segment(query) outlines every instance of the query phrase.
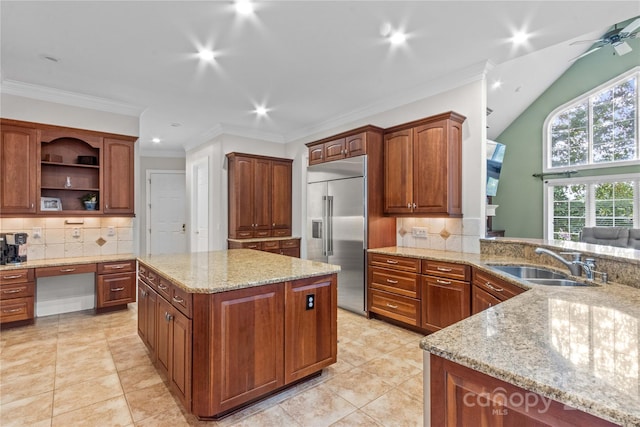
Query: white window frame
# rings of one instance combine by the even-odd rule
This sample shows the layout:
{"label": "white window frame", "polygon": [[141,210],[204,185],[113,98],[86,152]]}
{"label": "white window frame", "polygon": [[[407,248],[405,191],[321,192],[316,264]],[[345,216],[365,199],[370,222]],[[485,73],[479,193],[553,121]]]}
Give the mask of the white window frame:
{"label": "white window frame", "polygon": [[[543,227],[545,236],[549,240],[553,240],[553,192],[552,188],[555,186],[574,185],[584,184],[588,186],[596,183],[628,181],[636,181],[636,186],[633,199],[634,207],[633,220],[634,228],[640,228],[640,173],[635,173],[631,174],[623,174],[583,177],[556,179],[550,179],[544,182],[544,206],[545,218]],[[591,191],[588,191],[586,200],[585,223],[586,228],[595,226],[595,218],[591,211],[595,211],[595,201],[591,195]]]}
{"label": "white window frame", "polygon": [[[543,172],[559,172],[571,170],[576,170],[595,169],[627,166],[632,165],[640,165],[640,65],[626,72],[621,74],[599,86],[560,106],[552,111],[545,120],[543,126]],[[593,134],[592,127],[593,120],[591,103],[589,103],[589,164],[583,165],[573,165],[557,167],[551,167],[551,124],[558,113],[582,103],[597,93],[607,90],[635,75],[636,79],[636,133],[635,137],[636,147],[636,158],[632,160],[619,161],[593,164],[592,159]]]}

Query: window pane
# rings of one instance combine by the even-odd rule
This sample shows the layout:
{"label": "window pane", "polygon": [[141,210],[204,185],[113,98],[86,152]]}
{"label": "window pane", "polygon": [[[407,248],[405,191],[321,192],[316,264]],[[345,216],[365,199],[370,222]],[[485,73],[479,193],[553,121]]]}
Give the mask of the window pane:
{"label": "window pane", "polygon": [[586,101],[569,109],[556,116],[551,125],[551,163],[552,167],[575,165],[588,163],[588,102]]}
{"label": "window pane", "polygon": [[585,225],[585,205],[586,185],[575,185],[571,186],[553,186],[553,193],[554,216],[553,221],[553,238],[556,239],[578,241],[580,231]]}
{"label": "window pane", "polygon": [[634,208],[633,204],[634,182],[630,181],[628,182],[612,182],[602,183],[594,185],[595,205],[595,222],[597,226],[614,226],[633,227],[633,214]]}

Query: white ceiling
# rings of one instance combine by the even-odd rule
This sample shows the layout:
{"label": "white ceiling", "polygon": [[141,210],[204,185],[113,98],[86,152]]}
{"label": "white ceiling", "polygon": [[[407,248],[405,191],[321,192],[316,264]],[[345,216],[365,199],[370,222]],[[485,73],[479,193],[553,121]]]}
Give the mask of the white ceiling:
{"label": "white ceiling", "polygon": [[[488,107],[494,111],[488,118],[488,137],[495,137],[570,65],[569,59],[588,49],[586,45],[568,46],[571,40],[600,37],[610,26],[640,14],[640,1],[259,1],[253,16],[237,16],[231,1],[1,1],[1,71],[3,92],[43,98],[54,93],[61,98],[101,102],[105,109],[133,114],[140,114],[140,144],[143,152],[182,150],[204,142],[219,133],[227,132],[285,143],[423,97],[479,76],[488,68],[487,83],[499,78],[503,83],[502,91],[488,91]],[[393,47],[380,34],[384,23],[408,32],[407,46]],[[528,43],[515,49],[509,39],[517,29],[532,33]],[[213,49],[218,57],[211,64],[200,61],[195,54],[202,45]],[[252,109],[263,102],[270,110],[267,118],[257,118]],[[151,142],[153,137],[161,138],[159,145]],[[47,60],[44,56],[56,57],[58,62]]]}

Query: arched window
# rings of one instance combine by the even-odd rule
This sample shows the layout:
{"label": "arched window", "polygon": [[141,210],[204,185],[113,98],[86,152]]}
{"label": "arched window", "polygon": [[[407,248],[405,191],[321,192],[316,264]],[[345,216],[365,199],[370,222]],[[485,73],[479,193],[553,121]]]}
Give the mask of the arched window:
{"label": "arched window", "polygon": [[545,236],[549,239],[577,240],[583,227],[610,226],[640,228],[640,165],[637,173],[616,174],[615,167],[640,164],[640,142],[638,125],[640,121],[638,87],[640,79],[640,67],[636,67],[553,111],[546,119],[544,129],[544,172],[557,172],[576,170],[588,174],[590,169],[611,168],[607,175],[552,179],[545,182]]}

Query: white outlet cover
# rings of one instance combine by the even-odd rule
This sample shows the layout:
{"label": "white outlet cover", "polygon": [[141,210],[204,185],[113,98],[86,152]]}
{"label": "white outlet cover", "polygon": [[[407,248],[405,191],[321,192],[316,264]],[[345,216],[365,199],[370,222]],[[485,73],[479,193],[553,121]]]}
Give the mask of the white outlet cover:
{"label": "white outlet cover", "polygon": [[427,236],[427,228],[425,227],[412,227],[412,236],[418,238],[426,238]]}
{"label": "white outlet cover", "polygon": [[38,239],[36,238],[41,238],[42,234],[42,228],[40,227],[33,227],[32,230],[32,237]]}
{"label": "white outlet cover", "polygon": [[115,236],[116,232],[115,231],[115,227],[113,226],[109,226],[108,229],[108,236]]}

